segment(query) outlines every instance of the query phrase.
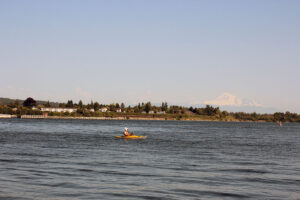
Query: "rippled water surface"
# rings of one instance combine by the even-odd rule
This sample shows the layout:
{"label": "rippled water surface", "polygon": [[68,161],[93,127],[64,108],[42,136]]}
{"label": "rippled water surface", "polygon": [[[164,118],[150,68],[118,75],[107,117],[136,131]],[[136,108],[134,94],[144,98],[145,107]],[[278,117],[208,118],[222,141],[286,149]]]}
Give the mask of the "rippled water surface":
{"label": "rippled water surface", "polygon": [[[274,123],[244,123],[200,122],[166,121],[112,121],[90,120],[46,120],[0,119],[0,199],[42,199],[147,199],[300,199],[300,124],[294,123],[285,124],[281,127]],[[115,138],[116,135],[120,135],[125,126],[138,135],[148,135],[147,139],[139,140],[127,140]]]}

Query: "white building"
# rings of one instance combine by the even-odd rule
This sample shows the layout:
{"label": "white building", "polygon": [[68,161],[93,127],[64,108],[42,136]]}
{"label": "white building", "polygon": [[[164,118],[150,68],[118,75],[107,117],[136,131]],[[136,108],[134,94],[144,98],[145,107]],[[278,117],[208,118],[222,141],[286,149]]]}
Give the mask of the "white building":
{"label": "white building", "polygon": [[121,113],[123,111],[121,109],[117,109],[116,112]]}
{"label": "white building", "polygon": [[12,116],[13,115],[7,114],[0,114],[0,118],[11,118]]}
{"label": "white building", "polygon": [[41,108],[41,111],[44,112],[68,112],[70,113],[75,112],[78,110],[74,108]]}
{"label": "white building", "polygon": [[107,112],[109,110],[105,107],[101,108],[98,110],[101,112]]}
{"label": "white building", "polygon": [[149,114],[154,114],[154,111],[151,110],[150,112],[149,110]]}

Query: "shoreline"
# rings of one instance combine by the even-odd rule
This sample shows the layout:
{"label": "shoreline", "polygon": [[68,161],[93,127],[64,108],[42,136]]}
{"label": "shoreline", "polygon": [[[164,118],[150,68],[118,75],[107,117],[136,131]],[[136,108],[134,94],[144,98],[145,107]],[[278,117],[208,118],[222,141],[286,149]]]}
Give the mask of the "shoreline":
{"label": "shoreline", "polygon": [[63,119],[83,120],[131,120],[152,121],[190,121],[217,122],[269,122],[265,120],[258,120],[254,121],[248,120],[225,119],[210,119],[190,118],[183,118],[177,119],[179,118],[161,117],[136,117],[131,116],[107,117],[80,117],[60,116],[54,116],[34,115],[23,115],[19,116],[13,115],[4,115],[0,114],[0,119],[17,119],[15,118],[22,119],[60,119],[65,120]]}

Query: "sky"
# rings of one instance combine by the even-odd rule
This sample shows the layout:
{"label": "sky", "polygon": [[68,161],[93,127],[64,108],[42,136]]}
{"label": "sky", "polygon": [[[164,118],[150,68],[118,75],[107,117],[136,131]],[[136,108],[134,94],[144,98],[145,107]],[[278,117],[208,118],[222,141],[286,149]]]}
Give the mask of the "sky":
{"label": "sky", "polygon": [[61,102],[82,100],[85,104],[92,100],[105,104],[123,101],[126,105],[150,101],[154,103],[165,101],[171,105],[198,106],[206,104],[244,108],[248,106],[300,113],[300,0],[248,0],[243,1],[203,0],[163,0],[134,0],[90,0],[84,1],[78,0],[26,0],[0,0],[0,97],[24,99],[31,96],[35,99]]}

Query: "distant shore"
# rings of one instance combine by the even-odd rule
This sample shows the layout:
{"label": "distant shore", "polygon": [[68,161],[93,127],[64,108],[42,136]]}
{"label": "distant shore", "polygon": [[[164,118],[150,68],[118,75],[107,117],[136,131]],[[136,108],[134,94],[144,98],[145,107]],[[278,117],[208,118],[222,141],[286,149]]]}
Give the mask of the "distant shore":
{"label": "distant shore", "polygon": [[42,119],[81,119],[104,120],[150,120],[195,121],[206,121],[239,122],[300,122],[300,114],[289,112],[263,113],[230,112],[211,105],[207,105],[204,107],[187,107],[175,105],[169,106],[167,102],[164,102],[160,105],[154,105],[150,102],[144,103],[139,103],[136,105],[126,107],[124,103],[99,104],[98,102],[92,102],[84,105],[81,100],[77,103],[73,103],[73,100],[68,100],[67,103],[60,103],[56,105],[48,101],[43,103],[36,101],[33,98],[29,97],[22,103],[17,100],[7,99],[1,103],[1,97],[0,100],[0,118],[19,118]]}
{"label": "distant shore", "polygon": [[255,121],[247,120],[227,119],[208,119],[194,118],[190,117],[188,118],[184,118],[164,117],[151,117],[153,116],[146,117],[140,116],[142,117],[136,116],[129,116],[109,117],[81,117],[61,116],[54,116],[34,115],[20,115],[22,116],[4,114],[0,114],[0,120],[2,117],[2,119],[6,118],[7,119],[11,118],[30,119],[68,119],[89,120],[140,120],[161,121],[210,121],[231,122],[268,122],[264,120],[259,120]]}

